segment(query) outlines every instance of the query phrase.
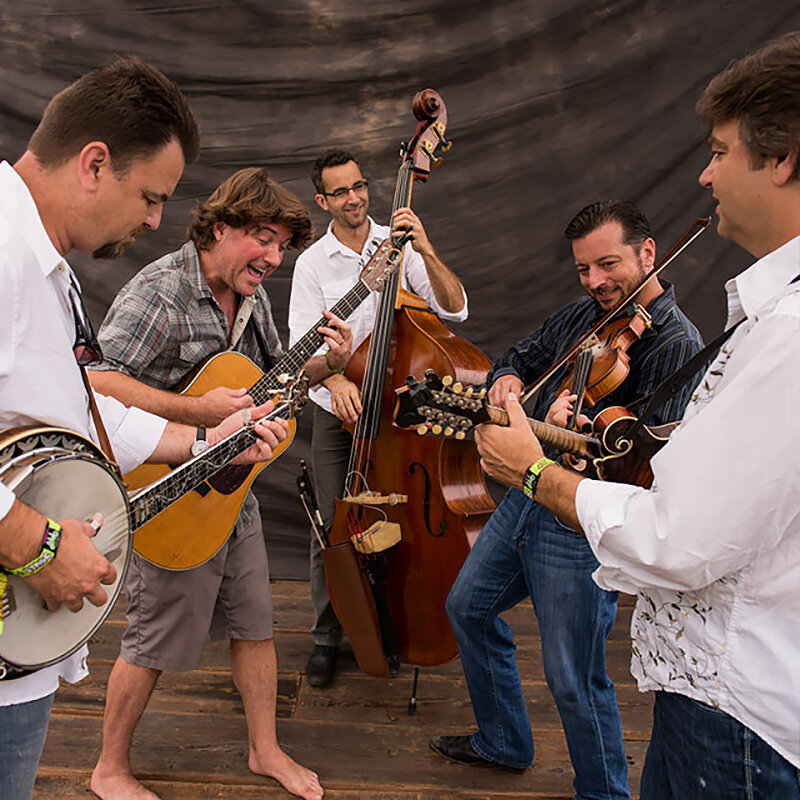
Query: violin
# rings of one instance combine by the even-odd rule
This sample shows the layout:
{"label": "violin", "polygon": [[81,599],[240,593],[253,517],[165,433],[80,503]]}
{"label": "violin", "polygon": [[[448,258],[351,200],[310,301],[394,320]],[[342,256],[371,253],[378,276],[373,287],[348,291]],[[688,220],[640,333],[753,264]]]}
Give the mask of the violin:
{"label": "violin", "polygon": [[[703,217],[696,220],[687,231],[652,269],[648,271],[628,294],[622,298],[618,304],[607,313],[542,375],[529,387],[525,389],[520,399],[521,403],[525,403],[535,393],[566,363],[573,359],[591,337],[598,335],[642,290],[650,279],[658,275],[664,269],[709,226],[712,217]],[[604,396],[611,392],[611,388]],[[619,380],[617,386],[623,381]]]}
{"label": "violin", "polygon": [[583,340],[579,348],[567,362],[568,369],[567,374],[556,392],[556,396],[567,390],[577,398],[566,427],[574,430],[583,407],[591,408],[618,388],[630,373],[630,359],[627,351],[652,326],[651,316],[643,306],[636,303],[633,316],[612,320],[596,333]]}

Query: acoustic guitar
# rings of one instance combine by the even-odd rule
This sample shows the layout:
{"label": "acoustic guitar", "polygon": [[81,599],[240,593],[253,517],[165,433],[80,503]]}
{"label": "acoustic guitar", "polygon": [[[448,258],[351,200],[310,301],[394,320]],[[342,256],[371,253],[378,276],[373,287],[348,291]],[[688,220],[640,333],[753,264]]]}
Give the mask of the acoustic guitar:
{"label": "acoustic guitar", "polygon": [[[189,494],[196,492],[257,440],[251,422],[201,454],[176,468],[149,487],[129,495],[118,475],[92,440],[69,430],[40,426],[15,427],[0,432],[0,480],[21,501],[52,519],[87,519],[95,512],[103,513],[104,523],[92,541],[98,549],[114,566],[118,575],[113,585],[104,586],[109,600],[99,608],[86,601],[80,611],[74,613],[62,606],[55,612],[48,611],[41,596],[20,577],[8,574],[0,605],[3,629],[0,633],[0,680],[15,678],[61,661],[85,643],[108,615],[120,590],[130,558],[133,536]],[[264,419],[291,419],[306,399],[307,382],[303,379],[286,384],[284,397]],[[190,541],[194,534],[191,524],[184,527],[183,536]]]}
{"label": "acoustic guitar", "polygon": [[[185,570],[198,566],[214,556],[232,532],[248,490],[260,472],[272,463],[290,446],[297,426],[290,420],[290,431],[270,461],[250,466],[232,466],[220,472],[166,512],[137,530],[134,539],[134,550],[149,562],[166,569]],[[257,406],[282,391],[287,378],[295,374],[322,345],[323,338],[316,328],[328,325],[323,316],[266,374],[245,355],[229,351],[217,354],[204,362],[181,394],[197,397],[219,386],[235,388],[246,387]],[[345,320],[375,290],[380,290],[401,261],[402,247],[398,249],[387,239],[381,243],[360,274],[358,283],[329,310],[340,318]],[[125,480],[131,488],[142,488],[167,474],[172,467],[165,464],[146,464],[127,474]]]}

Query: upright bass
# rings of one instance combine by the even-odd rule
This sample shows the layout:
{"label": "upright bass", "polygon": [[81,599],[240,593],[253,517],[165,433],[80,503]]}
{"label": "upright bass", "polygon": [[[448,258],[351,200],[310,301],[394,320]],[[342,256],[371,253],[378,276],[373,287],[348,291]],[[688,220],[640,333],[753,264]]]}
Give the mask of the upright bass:
{"label": "upright bass", "polygon": [[[369,675],[385,675],[395,672],[400,659],[417,666],[436,666],[452,659],[459,653],[445,610],[445,600],[473,541],[495,507],[486,489],[475,448],[466,442],[418,437],[393,425],[394,387],[411,374],[421,379],[428,368],[454,375],[465,383],[482,383],[491,361],[471,343],[451,332],[420,298],[401,289],[396,271],[384,286],[372,335],[358,348],[344,374],[361,387],[362,413],[356,425],[342,500],[338,500],[330,537],[330,547],[322,551],[332,605],[350,638],[358,662]],[[445,136],[447,117],[443,101],[436,91],[426,89],[416,95],[411,106],[419,122],[411,142],[401,146],[401,159],[392,211],[409,206],[415,181],[426,181],[432,164],[441,161],[435,151],[450,148]],[[331,559],[346,553],[351,561],[349,572],[331,564]],[[360,601],[350,603],[356,582]],[[393,238],[394,245],[402,246],[401,237]]]}

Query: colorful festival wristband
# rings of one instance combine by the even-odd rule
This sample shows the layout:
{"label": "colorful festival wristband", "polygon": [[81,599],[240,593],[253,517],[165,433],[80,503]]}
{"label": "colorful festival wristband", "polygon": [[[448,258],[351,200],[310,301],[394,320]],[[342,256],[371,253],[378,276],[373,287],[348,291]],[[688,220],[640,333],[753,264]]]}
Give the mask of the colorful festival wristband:
{"label": "colorful festival wristband", "polygon": [[28,577],[37,573],[55,558],[60,543],[62,527],[59,523],[47,517],[41,551],[35,559],[19,568],[5,570],[11,574],[23,577]]}
{"label": "colorful festival wristband", "polygon": [[542,457],[537,461],[529,466],[526,470],[523,477],[522,486],[523,492],[529,499],[533,500],[535,495],[536,490],[541,472],[548,466],[556,464],[556,462],[546,457]]}

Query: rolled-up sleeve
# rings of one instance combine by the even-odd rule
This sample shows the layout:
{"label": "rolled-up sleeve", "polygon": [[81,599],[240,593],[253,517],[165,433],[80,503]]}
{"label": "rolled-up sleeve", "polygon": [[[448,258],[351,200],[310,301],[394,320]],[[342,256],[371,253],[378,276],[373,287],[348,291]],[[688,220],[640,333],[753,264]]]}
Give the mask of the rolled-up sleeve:
{"label": "rolled-up sleeve", "polygon": [[163,433],[168,420],[137,408],[129,408],[113,398],[96,394],[97,403],[117,461],[123,473],[130,471],[145,461],[154,451]]}

